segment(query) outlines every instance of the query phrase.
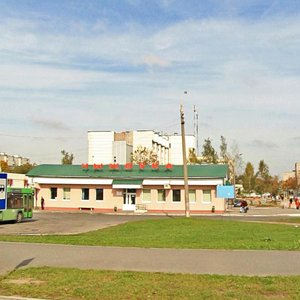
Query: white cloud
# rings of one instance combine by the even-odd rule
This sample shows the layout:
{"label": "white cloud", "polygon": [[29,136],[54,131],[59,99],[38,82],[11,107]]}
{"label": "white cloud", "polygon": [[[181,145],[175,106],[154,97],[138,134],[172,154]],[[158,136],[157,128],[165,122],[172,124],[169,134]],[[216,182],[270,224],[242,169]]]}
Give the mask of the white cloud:
{"label": "white cloud", "polygon": [[[12,19],[0,20],[0,104],[8,110],[7,120],[22,120],[22,108],[10,109],[17,101],[25,101],[30,113],[25,117],[40,121],[39,114],[47,115],[43,125],[50,125],[54,131],[62,129],[66,126],[75,132],[83,131],[87,129],[100,130],[140,129],[134,127],[154,128],[159,122],[162,127],[156,129],[174,131],[177,127],[173,117],[178,115],[179,102],[184,102],[188,131],[193,132],[192,106],[198,105],[202,138],[210,137],[217,141],[222,133],[229,140],[235,140],[247,146],[253,140],[256,147],[274,148],[278,143],[273,141],[278,134],[283,134],[286,139],[295,135],[295,127],[287,131],[294,123],[295,119],[289,119],[289,112],[294,111],[294,118],[299,117],[300,105],[300,62],[298,58],[300,50],[300,18],[283,17],[279,19],[259,19],[255,22],[238,19],[207,19],[201,20],[189,19],[164,28],[150,29],[131,24],[123,31],[110,28],[105,20],[99,20],[94,23],[82,22],[66,24],[67,31],[53,31],[54,24],[50,23],[48,31],[46,22]],[[187,97],[183,100],[183,90],[189,90]],[[246,154],[245,149],[240,150]]]}

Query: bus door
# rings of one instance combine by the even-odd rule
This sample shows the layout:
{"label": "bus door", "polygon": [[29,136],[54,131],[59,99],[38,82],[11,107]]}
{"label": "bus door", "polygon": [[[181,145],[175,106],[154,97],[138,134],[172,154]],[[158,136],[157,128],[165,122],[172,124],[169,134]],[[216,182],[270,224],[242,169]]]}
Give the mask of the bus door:
{"label": "bus door", "polygon": [[32,218],[33,202],[33,198],[32,194],[23,194],[23,198],[24,214],[24,218]]}

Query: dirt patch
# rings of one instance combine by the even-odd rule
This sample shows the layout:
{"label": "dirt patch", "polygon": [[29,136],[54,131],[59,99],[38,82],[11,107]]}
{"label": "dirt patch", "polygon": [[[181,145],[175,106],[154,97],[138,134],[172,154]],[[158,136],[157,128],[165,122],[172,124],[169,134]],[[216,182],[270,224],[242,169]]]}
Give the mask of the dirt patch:
{"label": "dirt patch", "polygon": [[10,279],[4,280],[7,282],[5,283],[14,284],[20,284],[18,285],[31,284],[40,285],[45,283],[45,281],[38,280],[31,278],[24,278],[20,279]]}

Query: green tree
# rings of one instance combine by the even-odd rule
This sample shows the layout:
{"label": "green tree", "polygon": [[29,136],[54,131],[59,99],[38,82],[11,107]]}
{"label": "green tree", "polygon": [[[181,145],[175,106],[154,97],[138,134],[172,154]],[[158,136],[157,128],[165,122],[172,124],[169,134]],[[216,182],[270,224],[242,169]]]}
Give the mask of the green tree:
{"label": "green tree", "polygon": [[263,161],[265,160],[260,160],[258,168],[257,176],[263,178],[261,179],[265,179],[269,177],[270,176],[269,173],[269,169],[268,165]]}
{"label": "green tree", "polygon": [[158,162],[157,154],[155,153],[154,152],[154,151],[140,145],[139,145],[136,150],[132,153],[131,154],[131,162],[135,164],[143,163],[146,164],[150,164]]}
{"label": "green tree", "polygon": [[62,150],[61,153],[63,156],[61,162],[64,165],[72,165],[74,157],[73,154],[69,153],[64,150]]}
{"label": "green tree", "polygon": [[257,193],[262,194],[269,192],[270,194],[272,191],[272,176],[270,176],[269,172],[269,168],[267,164],[263,161],[265,160],[260,160],[258,168],[258,173],[257,171],[256,176],[255,189]]}
{"label": "green tree", "polygon": [[201,162],[206,163],[217,163],[218,161],[218,155],[216,151],[212,145],[210,138],[208,138],[204,141],[202,154],[202,158]]}
{"label": "green tree", "polygon": [[249,162],[246,165],[242,178],[243,185],[245,192],[250,193],[254,190],[255,180],[255,174],[253,165]]}

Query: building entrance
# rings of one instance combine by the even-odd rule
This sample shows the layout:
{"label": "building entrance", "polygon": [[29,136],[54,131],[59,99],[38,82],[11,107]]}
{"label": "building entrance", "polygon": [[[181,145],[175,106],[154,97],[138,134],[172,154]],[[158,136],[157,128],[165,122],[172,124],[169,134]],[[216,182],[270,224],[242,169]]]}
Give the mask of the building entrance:
{"label": "building entrance", "polygon": [[134,189],[126,189],[123,195],[123,210],[126,211],[135,211],[136,205],[136,190]]}

